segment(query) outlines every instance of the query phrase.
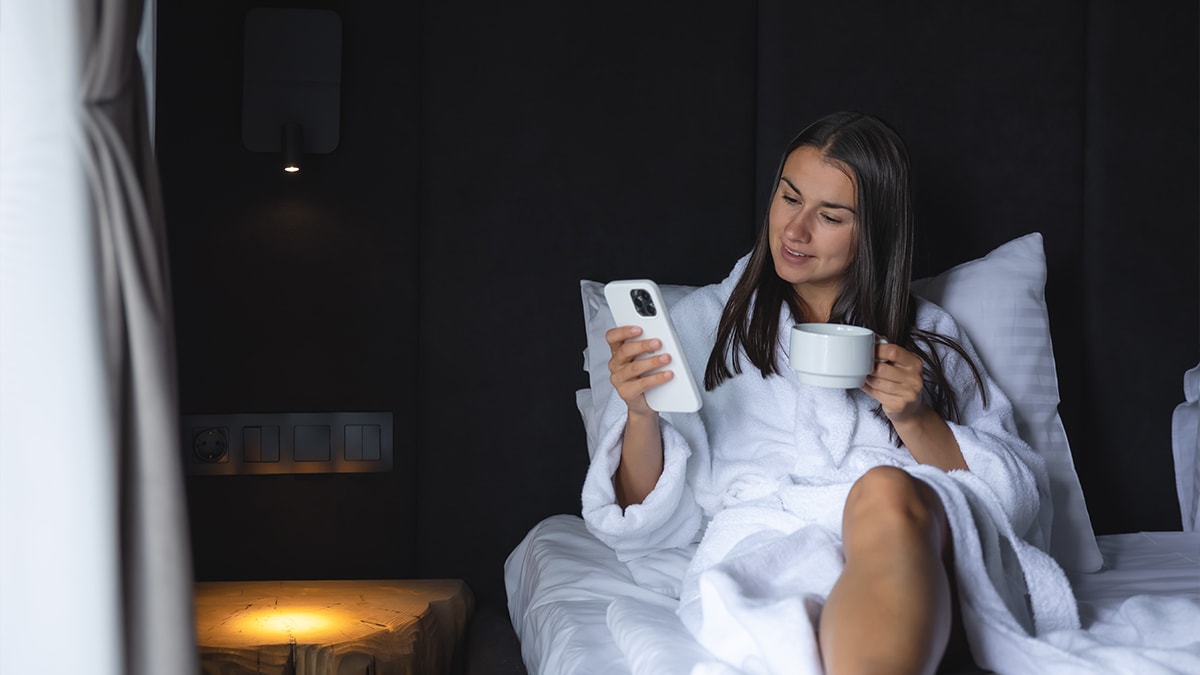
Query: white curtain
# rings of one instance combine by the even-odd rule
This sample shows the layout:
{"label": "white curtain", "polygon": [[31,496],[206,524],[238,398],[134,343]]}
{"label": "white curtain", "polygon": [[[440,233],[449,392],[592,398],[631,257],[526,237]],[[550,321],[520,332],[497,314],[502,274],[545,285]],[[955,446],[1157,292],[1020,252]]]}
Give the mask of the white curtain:
{"label": "white curtain", "polygon": [[178,445],[175,370],[167,256],[156,168],[147,131],[147,110],[136,43],[143,12],[143,0],[0,0],[0,673],[197,673],[192,612],[192,578]]}

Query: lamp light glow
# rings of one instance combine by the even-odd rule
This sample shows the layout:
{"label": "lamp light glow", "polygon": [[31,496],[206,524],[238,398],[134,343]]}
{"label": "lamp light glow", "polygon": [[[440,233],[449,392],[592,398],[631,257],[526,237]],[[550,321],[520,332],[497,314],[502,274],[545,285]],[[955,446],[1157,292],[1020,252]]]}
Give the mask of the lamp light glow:
{"label": "lamp light glow", "polygon": [[304,603],[275,608],[254,608],[240,613],[222,626],[222,631],[232,634],[225,639],[230,644],[284,644],[290,642],[319,643],[362,638],[381,630],[387,631],[390,626],[363,621],[357,607],[334,607]]}
{"label": "lamp light glow", "polygon": [[334,622],[327,618],[314,613],[304,612],[287,612],[273,615],[256,617],[255,621],[259,629],[264,632],[286,633],[290,635],[307,634],[319,634],[331,626]]}

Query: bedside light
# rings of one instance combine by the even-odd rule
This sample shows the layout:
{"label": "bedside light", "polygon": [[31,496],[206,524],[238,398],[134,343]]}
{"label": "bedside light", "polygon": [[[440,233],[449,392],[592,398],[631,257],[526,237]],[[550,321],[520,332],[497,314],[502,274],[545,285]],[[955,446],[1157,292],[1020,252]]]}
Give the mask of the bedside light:
{"label": "bedside light", "polygon": [[245,14],[244,44],[242,138],[244,147],[253,152],[282,154],[284,171],[293,174],[299,172],[303,155],[331,153],[339,144],[342,21],[337,13],[329,10],[254,8]]}
{"label": "bedside light", "polygon": [[300,160],[303,146],[302,141],[302,129],[299,124],[291,123],[283,124],[281,143],[283,155],[283,166],[285,172],[294,174],[300,172]]}

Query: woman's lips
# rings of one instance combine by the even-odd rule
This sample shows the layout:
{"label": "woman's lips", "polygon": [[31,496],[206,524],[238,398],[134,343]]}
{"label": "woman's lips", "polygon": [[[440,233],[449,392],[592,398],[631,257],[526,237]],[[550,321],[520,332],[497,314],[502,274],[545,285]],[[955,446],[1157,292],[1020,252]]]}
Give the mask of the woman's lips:
{"label": "woman's lips", "polygon": [[793,262],[805,262],[814,258],[812,256],[800,251],[792,249],[784,245],[782,249],[785,258]]}

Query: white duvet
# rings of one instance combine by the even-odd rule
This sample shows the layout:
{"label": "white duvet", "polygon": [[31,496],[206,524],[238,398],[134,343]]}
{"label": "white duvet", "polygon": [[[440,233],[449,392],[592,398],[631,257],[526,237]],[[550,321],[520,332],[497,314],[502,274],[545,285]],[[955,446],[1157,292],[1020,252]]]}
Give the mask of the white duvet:
{"label": "white duvet", "polygon": [[[664,675],[732,671],[698,643],[677,616],[678,600],[663,589],[685,573],[691,549],[663,550],[642,559],[637,582],[629,565],[618,560],[612,550],[589,533],[578,516],[559,514],[536,524],[507,558],[504,569],[510,616],[521,643],[522,657],[531,675],[621,675],[652,672]],[[1077,575],[1073,582],[1085,630],[1055,631],[1043,637],[1052,659],[1032,666],[1023,654],[994,665],[997,673],[1045,673],[1068,672],[1184,675],[1200,671],[1200,531],[1104,535],[1097,538],[1105,563],[1100,572]]]}
{"label": "white duvet", "polygon": [[[1159,661],[1140,650],[1100,648],[1080,631],[1077,606],[1065,574],[1040,546],[1050,519],[1046,471],[1041,458],[1018,437],[1009,404],[1001,391],[985,377],[986,408],[965,362],[947,354],[947,376],[960,393],[961,423],[950,425],[971,471],[946,473],[916,464],[906,450],[897,448],[872,410],[876,403],[862,392],[816,388],[798,383],[787,367],[786,345],[777,354],[784,371],[764,381],[752,366],[706,395],[700,413],[664,416],[665,471],[648,499],[623,511],[615,502],[611,478],[618,463],[625,404],[613,395],[601,421],[601,431],[582,494],[583,517],[590,532],[614,550],[636,586],[657,592],[648,598],[621,594],[605,605],[606,627],[634,673],[820,673],[814,629],[825,597],[841,569],[840,530],[842,505],[853,481],[873,465],[898,465],[931,484],[943,500],[951,525],[963,615],[973,653],[980,666],[999,672],[1093,672],[1098,663],[1139,672]],[[706,362],[713,340],[718,316],[746,259],[742,260],[724,283],[697,290],[672,308],[687,358],[698,370]],[[922,300],[917,325],[958,339],[970,351],[970,344],[945,311]],[[667,636],[676,647],[668,652],[646,648],[646,642]],[[790,330],[791,317],[783,316],[780,330]],[[1169,613],[1192,610],[1175,606]],[[1164,614],[1157,605],[1149,614]]]}

